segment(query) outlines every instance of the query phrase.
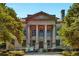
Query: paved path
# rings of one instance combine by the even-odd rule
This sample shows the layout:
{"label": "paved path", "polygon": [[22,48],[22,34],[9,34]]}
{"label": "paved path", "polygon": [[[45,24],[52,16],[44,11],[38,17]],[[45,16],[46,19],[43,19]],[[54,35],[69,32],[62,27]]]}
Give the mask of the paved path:
{"label": "paved path", "polygon": [[31,52],[33,53],[25,53],[27,54],[23,56],[32,55],[48,55],[59,56],[64,56],[60,54],[55,52],[43,52],[45,53],[39,52],[35,53]]}

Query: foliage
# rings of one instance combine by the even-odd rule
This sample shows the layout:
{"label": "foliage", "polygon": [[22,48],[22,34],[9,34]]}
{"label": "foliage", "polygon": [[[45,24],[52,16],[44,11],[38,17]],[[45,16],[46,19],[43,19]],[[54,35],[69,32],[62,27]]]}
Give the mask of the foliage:
{"label": "foliage", "polygon": [[77,51],[72,51],[71,57],[72,56],[79,56],[79,52]]}
{"label": "foliage", "polygon": [[67,51],[63,51],[62,54],[65,56],[71,56],[71,52]]}
{"label": "foliage", "polygon": [[64,51],[61,53],[65,56],[79,56],[79,51]]}
{"label": "foliage", "polygon": [[23,56],[25,54],[24,51],[19,51],[13,50],[15,51],[0,51],[0,56]]}
{"label": "foliage", "polygon": [[59,36],[60,35],[62,40],[64,44],[64,46],[66,46],[72,48],[79,48],[79,3],[74,3],[70,8],[67,13],[67,14],[64,19],[62,26],[59,32]]}
{"label": "foliage", "polygon": [[23,31],[23,26],[19,19],[18,17],[17,19],[17,16],[15,12],[12,8],[7,7],[5,3],[0,3],[0,42],[4,42],[8,41],[9,42],[15,39],[17,39],[19,43],[22,43],[23,38],[24,40],[24,35],[22,31]]}
{"label": "foliage", "polygon": [[21,56],[25,54],[24,51],[9,51],[9,54],[16,56]]}

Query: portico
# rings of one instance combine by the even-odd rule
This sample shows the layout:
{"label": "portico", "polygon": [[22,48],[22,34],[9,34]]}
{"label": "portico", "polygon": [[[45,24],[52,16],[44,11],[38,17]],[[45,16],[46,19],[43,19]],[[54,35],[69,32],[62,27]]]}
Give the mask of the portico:
{"label": "portico", "polygon": [[57,18],[53,15],[50,15],[43,12],[40,12],[38,13],[28,17],[27,18],[26,32],[26,43],[27,41],[26,45],[28,48],[32,47],[36,50],[41,49],[51,49],[56,47],[56,22]]}
{"label": "portico", "polygon": [[40,25],[42,24],[37,25],[39,24],[34,25],[30,24],[29,26],[28,24],[28,36],[27,34],[28,38],[27,44],[28,42],[27,46],[30,47],[34,47],[34,49],[38,49],[42,48],[42,49],[55,48],[55,26],[56,25],[52,24],[53,25],[45,24]]}

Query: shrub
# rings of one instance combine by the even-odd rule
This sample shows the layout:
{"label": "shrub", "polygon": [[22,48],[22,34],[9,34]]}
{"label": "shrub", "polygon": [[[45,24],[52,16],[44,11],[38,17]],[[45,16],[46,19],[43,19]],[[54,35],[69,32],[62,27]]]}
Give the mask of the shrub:
{"label": "shrub", "polygon": [[0,56],[8,56],[10,54],[7,52],[3,53],[5,52],[0,52]]}
{"label": "shrub", "polygon": [[25,54],[24,51],[6,51],[2,50],[4,51],[0,51],[0,56],[21,56]]}
{"label": "shrub", "polygon": [[62,54],[66,56],[79,56],[79,52],[77,51],[63,51]]}
{"label": "shrub", "polygon": [[71,52],[69,51],[64,51],[61,53],[65,56],[71,56]]}
{"label": "shrub", "polygon": [[17,56],[21,56],[25,54],[24,51],[9,51],[10,55]]}
{"label": "shrub", "polygon": [[79,52],[77,51],[73,51],[71,55],[72,56],[79,56]]}

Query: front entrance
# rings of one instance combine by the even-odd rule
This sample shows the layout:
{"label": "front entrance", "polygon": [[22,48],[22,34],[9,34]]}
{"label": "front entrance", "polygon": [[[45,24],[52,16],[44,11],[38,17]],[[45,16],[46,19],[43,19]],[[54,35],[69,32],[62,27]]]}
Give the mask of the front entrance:
{"label": "front entrance", "polygon": [[39,49],[42,49],[43,47],[43,41],[40,41],[39,44]]}

